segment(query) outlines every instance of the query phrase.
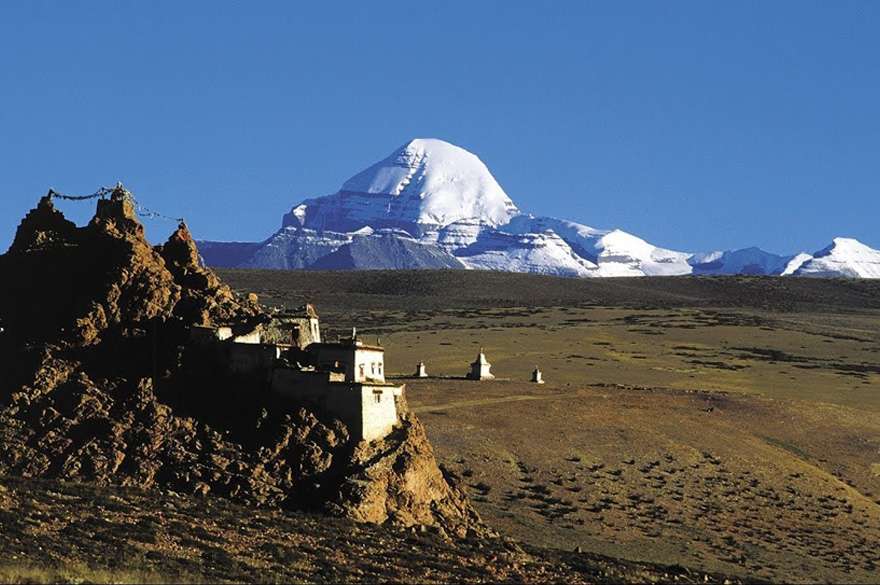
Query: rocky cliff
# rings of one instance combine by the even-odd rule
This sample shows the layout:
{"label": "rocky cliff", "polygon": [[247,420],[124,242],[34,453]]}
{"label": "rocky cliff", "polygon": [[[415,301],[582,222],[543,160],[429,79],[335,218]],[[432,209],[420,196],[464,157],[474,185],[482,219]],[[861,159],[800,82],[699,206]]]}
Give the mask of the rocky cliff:
{"label": "rocky cliff", "polygon": [[120,187],[98,202],[94,219],[81,229],[64,218],[48,195],[25,217],[8,252],[0,257],[0,394],[0,473],[28,477],[43,477],[215,495],[258,506],[318,510],[367,522],[432,525],[457,535],[485,529],[462,493],[447,482],[437,464],[420,422],[411,414],[403,415],[401,427],[381,442],[354,444],[344,423],[318,412],[276,404],[254,380],[225,378],[185,347],[189,326],[251,322],[268,318],[257,302],[236,296],[213,272],[199,265],[199,254],[186,226],[181,224],[164,245],[152,247],[146,240],[129,194]]}

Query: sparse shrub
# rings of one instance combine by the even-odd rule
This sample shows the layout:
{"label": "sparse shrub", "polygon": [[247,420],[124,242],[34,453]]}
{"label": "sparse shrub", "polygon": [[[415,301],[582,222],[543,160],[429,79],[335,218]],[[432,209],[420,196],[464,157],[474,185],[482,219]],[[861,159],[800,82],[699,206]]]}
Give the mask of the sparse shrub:
{"label": "sparse shrub", "polygon": [[488,494],[491,490],[491,486],[484,482],[480,482],[476,484],[473,487],[484,494]]}

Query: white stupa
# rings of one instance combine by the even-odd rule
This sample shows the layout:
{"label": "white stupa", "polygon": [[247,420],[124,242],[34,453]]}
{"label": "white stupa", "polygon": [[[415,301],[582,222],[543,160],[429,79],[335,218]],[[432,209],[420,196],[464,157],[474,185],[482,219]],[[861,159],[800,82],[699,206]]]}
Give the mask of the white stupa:
{"label": "white stupa", "polygon": [[532,373],[531,378],[532,383],[540,384],[544,384],[543,376],[541,370],[536,366]]}
{"label": "white stupa", "polygon": [[489,380],[494,379],[495,376],[490,372],[491,366],[486,357],[482,348],[481,348],[476,360],[470,364],[471,369],[467,376],[467,378],[474,380]]}

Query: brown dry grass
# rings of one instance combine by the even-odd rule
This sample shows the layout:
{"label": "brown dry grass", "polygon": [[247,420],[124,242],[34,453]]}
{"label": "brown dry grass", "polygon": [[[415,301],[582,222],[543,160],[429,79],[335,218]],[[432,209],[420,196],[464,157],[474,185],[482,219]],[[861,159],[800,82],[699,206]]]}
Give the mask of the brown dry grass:
{"label": "brown dry grass", "polygon": [[880,481],[870,473],[870,462],[876,457],[880,426],[876,417],[844,407],[711,393],[617,387],[536,386],[514,382],[481,383],[444,380],[408,381],[408,399],[425,423],[439,459],[466,488],[485,520],[502,532],[531,543],[561,548],[576,546],[623,558],[679,563],[706,569],[787,581],[871,581],[878,568],[874,544],[880,537]]}
{"label": "brown dry grass", "polygon": [[[266,300],[293,306],[305,298],[316,303],[326,322],[341,332],[356,324],[361,333],[382,336],[389,372],[409,373],[421,359],[438,379],[408,380],[408,399],[425,424],[439,458],[468,490],[484,518],[500,531],[533,544],[569,549],[575,546],[624,558],[670,562],[780,581],[876,582],[878,563],[874,543],[880,539],[880,291],[876,282],[764,278],[687,278],[581,281],[508,274],[446,273],[282,273],[235,271],[223,275],[237,287],[258,292]],[[479,384],[459,379],[480,346],[485,347],[499,381]],[[525,382],[536,363],[544,370],[548,385],[536,387]]]}
{"label": "brown dry grass", "polygon": [[56,567],[37,566],[28,564],[5,563],[0,565],[0,583],[5,583],[13,585],[34,585],[64,583],[121,584],[139,585],[144,584],[197,583],[202,581],[189,579],[183,580],[179,576],[170,578],[157,573],[121,570],[98,569],[81,563],[71,563]]}
{"label": "brown dry grass", "polygon": [[621,561],[592,554],[545,550],[499,538],[448,539],[430,528],[397,529],[320,516],[241,507],[216,497],[185,497],[178,494],[0,477],[0,582],[45,583],[53,582],[136,583],[171,582],[426,582],[490,583],[495,582],[551,582],[596,583],[676,581],[691,584],[725,577],[672,567]]}

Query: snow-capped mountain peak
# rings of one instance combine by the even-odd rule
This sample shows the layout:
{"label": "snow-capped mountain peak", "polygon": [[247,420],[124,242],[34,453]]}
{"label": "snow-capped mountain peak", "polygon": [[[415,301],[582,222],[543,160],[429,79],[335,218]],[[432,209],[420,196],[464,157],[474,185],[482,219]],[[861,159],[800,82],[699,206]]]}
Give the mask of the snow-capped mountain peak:
{"label": "snow-capped mountain peak", "polygon": [[440,227],[465,219],[474,218],[488,225],[495,226],[506,223],[520,212],[498,183],[484,163],[475,155],[462,148],[438,139],[414,139],[401,146],[385,158],[347,180],[336,194],[308,200],[295,207],[285,219],[285,225],[298,225],[320,230],[329,224],[335,229],[357,229],[364,226],[400,226],[413,231],[420,231],[427,226]]}
{"label": "snow-capped mountain peak", "polygon": [[830,277],[839,276],[858,278],[880,278],[880,251],[871,248],[857,240],[852,238],[837,237],[833,239],[832,244],[813,255],[811,259],[805,261],[792,273],[796,276]]}
{"label": "snow-capped mountain peak", "polygon": [[728,274],[828,276],[880,278],[880,253],[850,238],[836,238],[831,246],[813,255],[782,256],[754,248],[703,253],[689,253],[664,249],[620,229],[599,229],[568,220],[522,213],[507,195],[483,162],[474,153],[439,139],[414,139],[399,147],[388,156],[351,177],[335,194],[303,200],[283,217],[282,228],[263,242],[243,243],[201,242],[203,256],[209,265],[291,269],[456,268],[499,270],[586,277],[623,276],[670,276],[692,274]]}
{"label": "snow-capped mountain peak", "polygon": [[689,260],[694,269],[694,274],[716,275],[725,274],[739,274],[766,275],[779,274],[789,266],[793,258],[789,256],[782,256],[768,252],[756,247],[751,247],[743,249],[694,254]]}

